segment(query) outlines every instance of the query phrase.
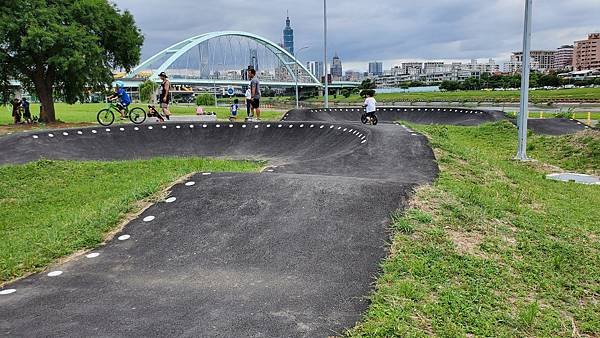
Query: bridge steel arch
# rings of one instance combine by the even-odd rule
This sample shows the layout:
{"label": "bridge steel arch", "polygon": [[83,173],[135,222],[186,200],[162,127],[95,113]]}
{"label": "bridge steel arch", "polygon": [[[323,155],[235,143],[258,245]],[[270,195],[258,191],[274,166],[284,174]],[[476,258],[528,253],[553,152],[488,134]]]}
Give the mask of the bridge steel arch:
{"label": "bridge steel arch", "polygon": [[[322,86],[321,82],[298,60],[286,50],[277,44],[265,38],[255,34],[239,31],[222,31],[218,32],[207,33],[192,37],[175,44],[167,48],[153,56],[132,70],[124,79],[133,79],[141,72],[147,69],[158,60],[162,58],[168,57],[151,75],[150,80],[158,81],[158,74],[166,70],[185,54],[202,43],[212,39],[229,36],[244,37],[255,41],[263,45],[277,57],[286,68],[290,75],[303,86],[314,86],[318,87]],[[297,65],[310,76],[312,82],[308,83],[300,83],[298,76],[291,68],[292,65]],[[290,58],[287,61],[285,57]]]}

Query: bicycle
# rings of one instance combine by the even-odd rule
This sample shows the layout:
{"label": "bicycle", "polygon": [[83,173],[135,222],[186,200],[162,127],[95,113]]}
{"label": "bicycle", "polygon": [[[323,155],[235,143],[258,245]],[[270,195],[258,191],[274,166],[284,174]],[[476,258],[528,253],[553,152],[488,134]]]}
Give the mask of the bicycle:
{"label": "bicycle", "polygon": [[361,122],[364,124],[372,124],[373,126],[377,125],[379,121],[378,120],[378,119],[374,112],[370,117],[367,113],[364,113],[361,117]]}
{"label": "bicycle", "polygon": [[[103,126],[109,126],[113,124],[116,117],[121,115],[119,108],[119,106],[111,102],[105,109],[100,110],[97,114],[97,122]],[[126,107],[125,112],[131,122],[138,125],[143,123],[147,120],[147,115],[145,110],[137,107],[130,109]]]}

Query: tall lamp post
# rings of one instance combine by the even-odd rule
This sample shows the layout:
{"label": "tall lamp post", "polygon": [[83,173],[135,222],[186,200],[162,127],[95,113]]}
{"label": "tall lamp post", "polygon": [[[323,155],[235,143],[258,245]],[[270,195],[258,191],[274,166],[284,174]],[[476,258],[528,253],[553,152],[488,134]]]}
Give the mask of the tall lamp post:
{"label": "tall lamp post", "polygon": [[528,121],[529,87],[530,65],[530,55],[532,31],[532,0],[525,0],[525,14],[524,31],[523,44],[521,89],[520,108],[520,113],[518,117],[518,152],[515,160],[524,161],[529,160],[527,156],[527,143]]}
{"label": "tall lamp post", "polygon": [[[215,103],[215,107],[218,107],[216,84],[216,71],[213,71],[213,88]],[[221,63],[217,64],[215,65],[217,66],[223,66],[223,64]]]}
{"label": "tall lamp post", "polygon": [[324,72],[324,80],[325,84],[324,85],[324,108],[329,108],[329,103],[328,92],[329,88],[328,84],[327,55],[327,0],[324,0],[324,60],[323,64]]}
{"label": "tall lamp post", "polygon": [[[295,84],[296,104],[296,109],[300,108],[299,107],[299,94],[298,79],[300,71],[300,66],[299,68],[297,63],[296,65]],[[311,48],[308,46],[306,46],[296,51],[296,60],[298,60],[298,62],[302,62],[299,60],[299,56],[300,52],[309,48]]]}

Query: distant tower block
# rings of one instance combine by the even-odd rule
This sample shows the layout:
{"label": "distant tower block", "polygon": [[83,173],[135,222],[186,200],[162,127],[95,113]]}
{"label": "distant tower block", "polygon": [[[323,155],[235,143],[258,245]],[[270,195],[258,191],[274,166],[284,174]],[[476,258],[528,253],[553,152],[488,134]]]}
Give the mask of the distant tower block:
{"label": "distant tower block", "polygon": [[289,16],[289,12],[286,21],[286,26],[283,31],[284,39],[284,49],[290,53],[290,54],[294,55],[294,31],[291,27],[291,22]]}

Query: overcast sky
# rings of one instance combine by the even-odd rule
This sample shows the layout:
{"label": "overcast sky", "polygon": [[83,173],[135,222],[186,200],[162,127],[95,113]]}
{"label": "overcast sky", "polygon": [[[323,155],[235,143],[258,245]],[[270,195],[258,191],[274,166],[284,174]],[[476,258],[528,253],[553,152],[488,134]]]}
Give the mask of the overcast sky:
{"label": "overcast sky", "polygon": [[[499,62],[508,59],[511,52],[522,49],[524,0],[328,0],[330,57],[336,51],[342,59],[345,70],[366,70],[368,61],[383,61],[386,69],[407,60],[462,60],[495,58]],[[188,37],[208,32],[224,30],[241,30],[261,35],[275,42],[281,42],[287,9],[289,11],[295,33],[295,49],[311,46],[298,57],[303,61],[322,59],[323,31],[323,0],[242,1],[238,0],[219,1],[171,0],[114,0],[118,7],[132,12],[146,39],[143,54],[144,59],[169,46]],[[534,22],[533,49],[554,49],[564,44],[571,44],[576,40],[586,39],[589,32],[600,32],[600,0],[534,0]]]}

